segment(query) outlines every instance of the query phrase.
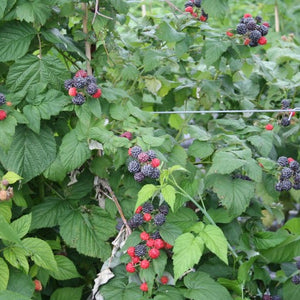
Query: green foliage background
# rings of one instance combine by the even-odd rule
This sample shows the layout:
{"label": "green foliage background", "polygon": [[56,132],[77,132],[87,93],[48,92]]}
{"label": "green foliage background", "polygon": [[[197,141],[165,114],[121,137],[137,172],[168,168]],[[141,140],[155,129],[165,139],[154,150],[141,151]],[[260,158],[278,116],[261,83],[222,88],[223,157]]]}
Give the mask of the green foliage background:
{"label": "green foliage background", "polygon": [[[111,256],[112,242],[118,233],[115,228],[120,213],[112,200],[112,194],[95,180],[100,178],[107,184],[120,203],[122,211],[128,220],[133,214],[136,206],[150,200],[156,202],[160,199],[166,201],[172,210],[160,231],[163,238],[174,246],[172,257],[162,256],[156,265],[138,276],[131,277],[126,274],[124,252],[128,246],[138,244],[137,233],[131,235],[122,249],[117,251],[111,267],[114,277],[99,288],[104,299],[231,299],[260,299],[266,291],[290,300],[298,299],[300,286],[291,284],[291,277],[297,273],[294,258],[300,255],[299,191],[279,193],[273,189],[280,175],[275,161],[282,155],[299,160],[299,118],[295,115],[290,126],[285,128],[277,123],[277,113],[211,114],[154,114],[157,111],[256,109],[280,109],[282,99],[291,98],[291,107],[300,107],[300,72],[299,22],[300,7],[296,1],[249,1],[203,0],[203,6],[210,16],[207,23],[200,22],[184,12],[184,1],[145,1],[99,0],[99,15],[95,14],[95,1],[51,0],[0,0],[0,90],[12,104],[1,106],[9,116],[0,122],[0,176],[14,187],[14,198],[0,203],[0,299],[88,299],[97,275]],[[73,77],[76,71],[87,67],[86,43],[91,45],[91,66],[103,93],[100,99],[89,98],[83,106],[74,106],[63,85],[65,80]],[[162,163],[160,180],[137,183],[127,170],[128,148],[137,144],[145,150],[154,149]],[[247,48],[238,36],[228,37],[224,32],[234,29],[244,13],[258,14],[271,24],[267,46]],[[160,285],[157,278],[165,272],[172,279],[169,286]],[[139,290],[139,282],[145,277],[151,288],[147,294]],[[274,6],[278,7],[280,32],[275,32]],[[33,281],[36,277],[42,282],[43,292],[35,292]],[[132,142],[119,135],[128,130],[135,136]],[[238,174],[247,175],[251,181],[234,178]],[[267,123],[275,125],[273,131],[264,130]],[[87,13],[87,34],[82,30]],[[146,9],[146,16],[142,16],[142,4]],[[290,210],[298,214],[291,219]],[[183,276],[191,268],[195,271]]]}

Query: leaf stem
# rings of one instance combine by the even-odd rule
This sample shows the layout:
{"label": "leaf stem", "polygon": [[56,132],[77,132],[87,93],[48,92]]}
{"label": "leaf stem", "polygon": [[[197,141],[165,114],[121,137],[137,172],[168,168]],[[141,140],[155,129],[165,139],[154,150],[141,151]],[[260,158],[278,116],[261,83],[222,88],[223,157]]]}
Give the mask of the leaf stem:
{"label": "leaf stem", "polygon": [[87,58],[86,62],[86,66],[88,75],[92,75],[92,70],[90,62],[91,60],[91,45],[88,40],[88,7],[86,3],[82,3],[82,9],[84,13],[83,20],[83,32],[85,35],[85,53]]}

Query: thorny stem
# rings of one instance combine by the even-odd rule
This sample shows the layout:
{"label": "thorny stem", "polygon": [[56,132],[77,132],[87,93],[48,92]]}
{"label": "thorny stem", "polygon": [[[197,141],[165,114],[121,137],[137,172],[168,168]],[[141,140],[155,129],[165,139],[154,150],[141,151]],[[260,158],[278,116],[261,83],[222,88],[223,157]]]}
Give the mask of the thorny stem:
{"label": "thorny stem", "polygon": [[86,3],[82,3],[82,9],[84,13],[83,20],[83,31],[86,37],[85,38],[85,53],[87,58],[86,65],[88,75],[92,75],[92,70],[90,62],[91,60],[91,45],[88,41],[88,7]]}
{"label": "thorny stem", "polygon": [[[181,192],[183,194],[202,212],[206,217],[212,225],[217,226],[213,219],[211,217],[207,212],[204,205],[202,198],[200,198],[202,202],[203,207],[197,202],[195,201],[193,197],[192,197],[183,189],[178,185],[174,177],[172,175],[172,182]],[[229,243],[227,240],[227,244],[229,249],[232,253],[235,258],[238,258],[238,256],[234,249],[233,248]]]}
{"label": "thorny stem", "polygon": [[106,180],[99,178],[99,180],[102,186],[109,192],[110,196],[110,197],[102,191],[106,196],[114,202],[117,208],[121,218],[126,227],[128,234],[131,234],[131,229],[128,224],[121,207],[118,200],[109,184]]}

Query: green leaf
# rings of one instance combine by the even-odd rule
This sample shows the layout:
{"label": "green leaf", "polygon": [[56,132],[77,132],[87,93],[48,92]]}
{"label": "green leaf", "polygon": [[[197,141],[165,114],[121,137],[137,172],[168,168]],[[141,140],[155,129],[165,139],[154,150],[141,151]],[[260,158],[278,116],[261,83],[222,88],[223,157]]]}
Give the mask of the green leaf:
{"label": "green leaf", "polygon": [[3,252],[4,258],[14,267],[21,270],[23,272],[27,274],[29,270],[29,266],[28,261],[26,255],[27,254],[25,250],[21,248],[15,246],[12,246],[5,248]]}
{"label": "green leaf", "polygon": [[0,291],[0,300],[9,300],[7,299],[12,300],[32,300],[32,298],[26,296],[12,291],[7,290],[5,291]]}
{"label": "green leaf", "polygon": [[300,287],[299,283],[298,285],[292,283],[291,280],[288,280],[288,281],[284,283],[283,288],[283,295],[284,299],[293,300],[298,300],[299,298],[300,291]]}
{"label": "green leaf", "polygon": [[152,94],[156,95],[158,91],[159,91],[162,86],[161,82],[157,79],[155,77],[151,76],[148,75],[145,79],[145,84],[147,88]]}
{"label": "green leaf", "polygon": [[119,280],[114,280],[110,282],[101,287],[100,292],[103,296],[105,300],[116,300],[114,299],[124,300],[141,299],[141,298],[143,294],[136,283],[132,282],[128,284]]}
{"label": "green leaf", "polygon": [[60,90],[62,85],[63,81],[69,77],[69,74],[62,63],[59,59],[53,56],[49,56],[45,55],[41,59],[32,55],[28,55],[18,60],[9,68],[9,71],[7,77],[7,87],[13,92],[22,91],[26,91],[34,84],[42,82],[48,84],[49,86]]}
{"label": "green leaf", "polygon": [[184,292],[184,296],[189,299],[206,300],[214,300],[218,299],[227,300],[232,300],[232,298],[227,290],[222,286],[210,278],[208,274],[199,271],[194,273],[189,273],[184,279],[184,283],[187,288]]}
{"label": "green leaf", "polygon": [[168,160],[168,165],[170,166],[179,165],[185,167],[187,159],[187,154],[185,150],[181,146],[177,145],[176,144],[173,148]]}
{"label": "green leaf", "polygon": [[257,135],[251,136],[247,139],[257,150],[262,156],[268,157],[273,147],[273,135],[268,132],[266,133],[262,133],[261,135]]}
{"label": "green leaf", "polygon": [[195,236],[191,233],[184,233],[177,238],[174,245],[173,252],[174,275],[175,281],[181,276],[188,270],[193,267],[197,263],[198,263],[202,255],[204,248],[204,244],[201,238]]}
{"label": "green leaf", "polygon": [[217,61],[221,56],[227,50],[230,45],[230,43],[219,40],[207,40],[205,44],[205,61],[207,65],[211,65]]}
{"label": "green leaf", "polygon": [[182,230],[176,225],[173,223],[166,222],[160,227],[159,232],[164,241],[172,245],[174,245],[176,238],[182,234]]}
{"label": "green leaf", "polygon": [[45,202],[32,207],[32,215],[31,230],[36,229],[56,226],[59,224],[59,220],[61,220],[63,214],[67,212],[67,211],[71,211],[70,204],[66,201],[56,198],[50,197],[45,199]]}
{"label": "green leaf", "polygon": [[0,0],[0,18],[2,19],[7,5],[7,1],[9,0]]}
{"label": "green leaf", "polygon": [[61,220],[60,225],[60,233],[65,242],[71,247],[76,248],[78,252],[88,256],[100,258],[103,260],[107,259],[110,255],[111,249],[109,244],[105,242],[107,240],[115,234],[115,228],[116,222],[103,210],[99,207],[94,206],[90,208],[86,208],[82,207],[81,210],[76,210],[66,213]]}
{"label": "green leaf", "polygon": [[224,175],[211,175],[208,180],[213,182],[213,190],[218,196],[222,204],[229,210],[230,214],[235,216],[239,215],[246,210],[250,202],[250,200],[254,195],[254,183],[240,179],[232,179],[231,177]]}
{"label": "green leaf", "polygon": [[167,215],[167,220],[166,224],[173,224],[180,228],[183,232],[190,228],[190,227],[194,225],[194,223],[198,221],[198,217],[195,212],[191,209],[183,207],[180,207],[175,213],[171,212]]}
{"label": "green leaf", "polygon": [[50,300],[64,300],[69,299],[76,300],[80,300],[82,296],[83,286],[79,287],[69,287],[59,288],[54,291],[50,298]]}
{"label": "green leaf", "polygon": [[281,231],[273,232],[267,231],[269,232],[257,232],[254,234],[253,241],[254,244],[257,249],[268,249],[276,246],[280,244],[284,241],[289,237],[289,234],[285,231]]}
{"label": "green leaf", "polygon": [[168,203],[172,210],[174,210],[174,208],[176,197],[176,191],[174,187],[170,185],[164,185],[166,186],[162,186],[161,191],[163,197],[166,202]]}
{"label": "green leaf", "polygon": [[21,217],[12,222],[10,225],[12,228],[17,234],[20,239],[24,237],[28,232],[30,228],[32,216],[31,213],[30,214],[24,215]]}
{"label": "green leaf", "polygon": [[16,12],[18,20],[24,20],[29,23],[36,23],[42,25],[44,24],[51,15],[52,10],[50,6],[42,0],[31,0],[33,1],[20,2],[16,8]]}
{"label": "green leaf", "polygon": [[54,277],[57,280],[66,280],[80,277],[82,276],[78,273],[76,268],[73,262],[68,258],[62,255],[56,255],[55,257],[54,255],[57,265],[57,270],[49,272],[50,276]]}
{"label": "green leaf", "polygon": [[158,258],[153,260],[153,266],[154,270],[158,277],[160,277],[162,276],[166,266],[167,262],[167,256],[166,252],[162,251],[160,251],[160,254]]}
{"label": "green leaf", "polygon": [[255,261],[260,256],[253,256],[247,261],[242,263],[239,268],[238,273],[238,280],[240,283],[244,283],[249,281],[251,277],[250,276],[249,272]]}
{"label": "green leaf", "polygon": [[6,180],[10,183],[8,184],[12,184],[22,179],[22,177],[21,177],[17,174],[13,172],[9,171],[1,178]]}
{"label": "green leaf", "polygon": [[282,228],[287,230],[293,234],[297,234],[300,235],[300,218],[293,218],[289,220],[283,225],[283,227]]}
{"label": "green leaf", "polygon": [[199,235],[202,239],[204,242],[206,247],[212,252],[218,256],[221,260],[227,264],[228,264],[227,251],[227,240],[222,231],[218,226],[212,225],[206,225],[203,231],[200,232]]}
{"label": "green leaf", "polygon": [[1,39],[0,48],[0,61],[3,62],[9,61],[13,61],[24,56],[27,52],[29,48],[31,41],[36,33],[35,29],[27,23],[14,21],[15,22],[8,22],[3,24],[0,29],[0,41]]}
{"label": "green leaf", "polygon": [[48,270],[55,270],[57,269],[57,265],[54,256],[50,247],[46,242],[38,238],[26,238],[22,240],[22,245],[27,252],[27,253],[35,263],[36,264],[41,267]]}
{"label": "green leaf", "polygon": [[2,202],[0,206],[0,216],[1,214],[8,223],[9,223],[11,219],[12,215],[12,203],[9,201],[10,202],[7,201],[3,202]]}
{"label": "green leaf", "polygon": [[162,22],[159,26],[157,30],[157,36],[162,40],[168,42],[177,42],[185,38],[185,34],[182,32],[178,32],[166,22]]}
{"label": "green leaf", "polygon": [[0,291],[2,291],[6,290],[9,278],[9,271],[8,267],[6,263],[3,259],[4,258],[0,258],[0,275],[1,273],[0,280]]}
{"label": "green leaf", "polygon": [[9,114],[5,120],[1,120],[0,125],[0,139],[1,141],[0,146],[0,150],[1,148],[5,151],[9,150],[11,144],[15,133],[15,128],[17,124],[17,120],[13,116]]}
{"label": "green leaf", "polygon": [[198,140],[195,140],[188,150],[188,154],[196,158],[198,158],[197,157],[202,159],[207,157],[211,155],[214,151],[214,148],[212,144],[207,142],[203,142]]}
{"label": "green leaf", "polygon": [[157,291],[156,295],[154,298],[154,300],[184,300],[184,298],[181,292],[178,288],[172,287],[171,285],[168,285],[164,286],[160,286]]}
{"label": "green leaf", "polygon": [[214,173],[223,174],[229,174],[233,172],[235,170],[239,168],[247,163],[247,161],[238,158],[237,156],[230,152],[220,151],[215,154],[213,158],[213,162],[208,174],[216,174]]}
{"label": "green leaf", "polygon": [[27,126],[33,131],[38,134],[40,133],[40,126],[41,118],[39,110],[38,111],[37,107],[30,105],[26,105],[23,109],[23,113],[25,117],[29,120]]}
{"label": "green leaf", "polygon": [[23,177],[25,182],[42,173],[51,163],[55,159],[56,151],[56,144],[52,133],[48,127],[41,128],[39,135],[24,126],[17,126],[14,138],[12,145],[7,155],[1,155],[0,159],[5,168],[10,170],[18,174]]}
{"label": "green leaf", "polygon": [[202,6],[206,13],[207,13],[212,16],[214,16],[220,18],[224,17],[229,8],[228,7],[228,1],[226,0],[216,0],[212,1],[208,0],[203,0],[202,2]]}
{"label": "green leaf", "polygon": [[158,188],[155,185],[151,184],[147,184],[142,187],[142,188],[138,193],[138,199],[135,208],[136,210],[136,208],[144,203],[154,195]]}
{"label": "green leaf", "polygon": [[110,113],[112,117],[113,118],[117,120],[125,120],[129,117],[130,113],[128,108],[127,105],[113,104],[110,107]]}
{"label": "green leaf", "polygon": [[129,9],[129,7],[126,1],[122,0],[110,0],[112,7],[113,7],[121,14],[127,14],[127,13]]}
{"label": "green leaf", "polygon": [[6,220],[2,214],[0,214],[0,239],[2,239],[13,242],[20,245],[21,241],[18,236],[18,235]]}
{"label": "green leaf", "polygon": [[79,140],[76,129],[75,129],[66,134],[63,139],[60,147],[59,152],[60,159],[66,171],[70,171],[80,166],[90,157],[91,153],[89,149],[87,140],[82,140],[84,141]]}

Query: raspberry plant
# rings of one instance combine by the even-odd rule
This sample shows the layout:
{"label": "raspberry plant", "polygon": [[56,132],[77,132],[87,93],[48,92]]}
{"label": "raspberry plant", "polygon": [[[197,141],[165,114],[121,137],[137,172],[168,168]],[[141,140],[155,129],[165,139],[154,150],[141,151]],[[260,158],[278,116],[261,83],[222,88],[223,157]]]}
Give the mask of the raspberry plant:
{"label": "raspberry plant", "polygon": [[[2,0],[0,7],[0,190],[0,271],[0,294],[3,299],[126,299],[297,299],[300,292],[299,249],[300,224],[299,219],[300,180],[299,165],[299,115],[295,109],[299,107],[299,12],[295,9],[296,1],[260,1],[211,0],[193,1],[142,1],[111,0],[91,1],[59,0]],[[283,112],[226,113],[225,110],[253,110],[283,110]],[[218,110],[224,113],[181,113],[181,111]]]}

